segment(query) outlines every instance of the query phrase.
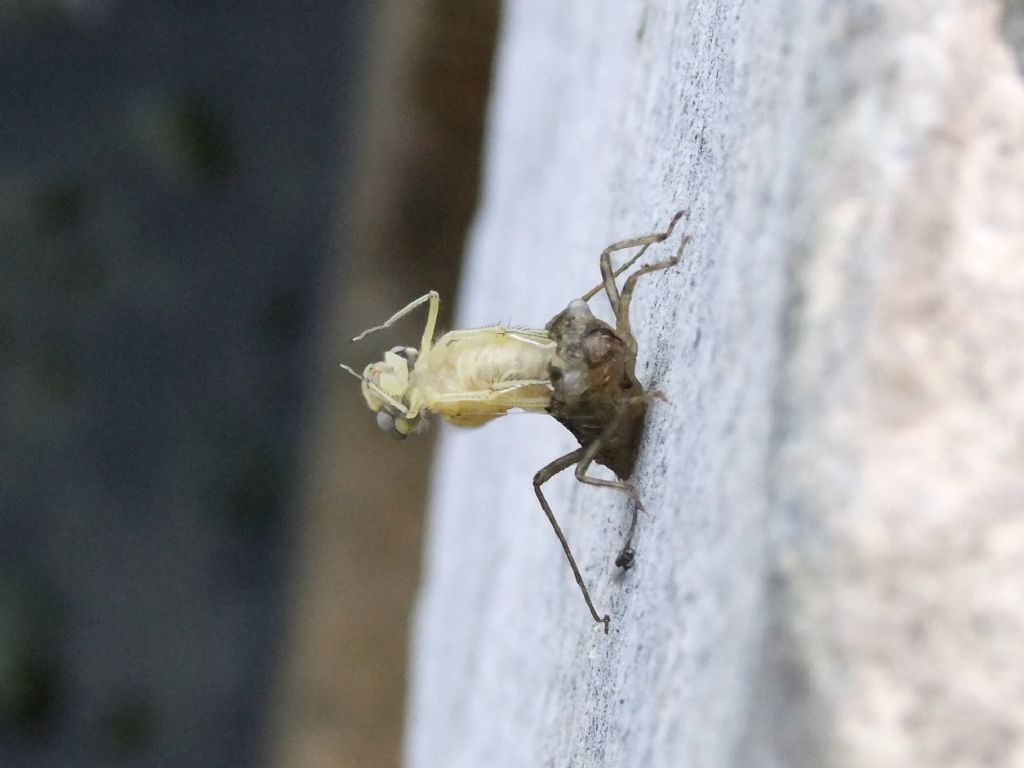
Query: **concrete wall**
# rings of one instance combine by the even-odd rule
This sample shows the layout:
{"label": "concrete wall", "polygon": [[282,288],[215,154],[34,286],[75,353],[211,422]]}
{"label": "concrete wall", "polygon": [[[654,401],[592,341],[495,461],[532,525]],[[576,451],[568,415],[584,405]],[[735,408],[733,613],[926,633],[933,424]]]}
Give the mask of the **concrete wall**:
{"label": "concrete wall", "polygon": [[459,314],[462,327],[505,321],[537,327],[598,280],[597,254],[613,240],[658,229],[678,208],[689,207],[692,244],[682,265],[644,280],[633,306],[642,380],[670,397],[652,406],[636,479],[649,513],[641,517],[636,568],[623,576],[612,565],[629,517],[622,495],[560,477],[546,487],[599,607],[613,614],[609,636],[592,623],[529,483],[536,469],[575,446],[570,435],[547,417],[514,416],[473,432],[443,428],[429,527],[426,577],[414,641],[407,760],[410,766],[931,766],[1024,764],[1024,515],[1024,87],[1011,33],[1018,9],[991,2],[661,2],[508,2],[493,99],[484,196],[468,257]]}

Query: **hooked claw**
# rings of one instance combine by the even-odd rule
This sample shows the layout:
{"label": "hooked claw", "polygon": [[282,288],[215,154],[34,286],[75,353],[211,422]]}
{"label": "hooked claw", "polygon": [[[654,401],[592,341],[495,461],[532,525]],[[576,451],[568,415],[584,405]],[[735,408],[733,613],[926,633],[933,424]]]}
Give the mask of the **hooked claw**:
{"label": "hooked claw", "polygon": [[615,563],[616,566],[624,570],[628,570],[633,567],[636,554],[632,547],[627,546],[621,550],[616,558]]}

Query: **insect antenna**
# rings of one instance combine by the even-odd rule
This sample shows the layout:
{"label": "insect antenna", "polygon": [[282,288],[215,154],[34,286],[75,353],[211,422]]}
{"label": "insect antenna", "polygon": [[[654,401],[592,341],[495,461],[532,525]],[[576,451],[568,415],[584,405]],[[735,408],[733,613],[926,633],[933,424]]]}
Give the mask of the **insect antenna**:
{"label": "insect antenna", "polygon": [[351,367],[343,363],[338,366],[359,380],[363,382],[363,376],[357,372]]}

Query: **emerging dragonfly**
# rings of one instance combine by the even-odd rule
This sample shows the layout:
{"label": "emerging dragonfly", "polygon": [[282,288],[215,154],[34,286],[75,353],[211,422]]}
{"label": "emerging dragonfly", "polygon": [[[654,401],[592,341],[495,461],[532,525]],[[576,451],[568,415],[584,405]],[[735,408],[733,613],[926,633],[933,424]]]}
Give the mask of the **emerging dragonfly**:
{"label": "emerging dragonfly", "polygon": [[[395,347],[385,353],[384,360],[368,365],[361,375],[346,365],[341,366],[361,381],[363,395],[382,430],[401,440],[420,429],[427,414],[438,413],[456,426],[477,426],[514,410],[551,414],[577,438],[581,446],[538,470],[532,482],[539,501],[560,542],[593,619],[608,631],[610,616],[598,613],[565,537],[540,487],[560,472],[574,465],[578,482],[625,491],[635,502],[627,539],[616,559],[617,567],[631,568],[635,555],[631,545],[641,504],[636,487],[629,481],[635,466],[648,399],[664,397],[658,392],[645,392],[635,375],[637,345],[630,328],[629,307],[637,281],[641,276],[677,265],[690,236],[684,236],[675,257],[640,267],[625,280],[621,292],[614,281],[653,245],[669,238],[685,210],[673,216],[666,230],[613,243],[602,252],[600,262],[602,282],[570,304],[541,330],[499,326],[451,331],[434,340],[440,297],[434,290],[410,303],[383,323],[360,333],[353,342],[389,327],[426,302],[429,313],[419,348]],[[586,303],[604,288],[616,318],[614,327],[594,317]],[[587,476],[587,469],[595,462],[611,469],[619,479],[608,480]],[[638,252],[613,271],[611,254],[637,246]]]}

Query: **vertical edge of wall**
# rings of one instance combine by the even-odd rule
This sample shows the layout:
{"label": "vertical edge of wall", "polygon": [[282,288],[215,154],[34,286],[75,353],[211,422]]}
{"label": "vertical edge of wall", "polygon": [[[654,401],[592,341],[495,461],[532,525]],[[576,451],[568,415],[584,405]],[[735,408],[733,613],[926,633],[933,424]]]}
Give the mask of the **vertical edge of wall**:
{"label": "vertical edge of wall", "polygon": [[294,565],[285,617],[288,625],[270,728],[270,763],[281,768],[385,768],[399,764],[403,726],[409,622],[420,571],[423,512],[432,442],[428,437],[399,444],[382,433],[362,400],[358,385],[337,368],[339,361],[360,368],[381,355],[380,345],[398,343],[397,337],[351,345],[350,338],[431,287],[449,295],[455,288],[466,230],[476,202],[483,114],[498,17],[496,0],[464,4],[449,0],[404,0],[380,5],[368,42],[361,125],[357,125],[357,166],[342,195],[336,264],[322,295],[325,318],[310,401],[302,494],[295,505],[301,517],[293,550]]}

